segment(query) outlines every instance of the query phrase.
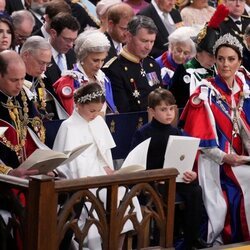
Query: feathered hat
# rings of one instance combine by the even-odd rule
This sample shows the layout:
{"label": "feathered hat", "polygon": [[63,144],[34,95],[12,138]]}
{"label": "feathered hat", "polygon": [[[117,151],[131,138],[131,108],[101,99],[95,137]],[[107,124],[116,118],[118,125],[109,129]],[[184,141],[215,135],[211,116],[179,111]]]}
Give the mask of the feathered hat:
{"label": "feathered hat", "polygon": [[229,11],[224,4],[219,4],[217,8],[210,20],[202,29],[197,36],[195,41],[199,49],[204,50],[211,54],[213,54],[213,47],[215,43],[220,36],[220,31],[219,26],[229,14]]}

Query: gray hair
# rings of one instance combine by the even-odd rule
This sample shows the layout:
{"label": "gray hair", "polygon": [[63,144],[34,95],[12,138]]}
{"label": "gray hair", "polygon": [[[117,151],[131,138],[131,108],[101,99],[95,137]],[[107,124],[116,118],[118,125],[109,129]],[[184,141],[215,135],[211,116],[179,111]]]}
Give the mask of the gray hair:
{"label": "gray hair", "polygon": [[29,12],[31,11],[25,10],[20,10],[18,11],[14,11],[11,15],[13,23],[13,25],[15,29],[20,26],[23,22],[25,20],[29,20],[32,25],[33,28],[35,25],[35,20],[34,16]]}
{"label": "gray hair", "polygon": [[157,34],[158,30],[154,22],[151,18],[141,15],[135,15],[128,24],[128,30],[134,37],[138,32],[139,30],[143,28],[149,30],[147,31],[151,34]]}
{"label": "gray hair", "polygon": [[51,46],[49,42],[44,38],[40,36],[32,36],[28,38],[23,45],[20,52],[21,55],[26,52],[30,52],[34,54],[38,50],[51,50]]}
{"label": "gray hair", "polygon": [[189,27],[179,27],[172,33],[168,36],[169,46],[170,51],[171,49],[175,44],[180,43],[190,45],[191,49],[191,52],[190,57],[194,57],[196,54],[196,46],[194,42],[191,37],[193,36],[194,31],[190,30],[193,28]]}
{"label": "gray hair", "polygon": [[75,42],[74,52],[75,50],[77,60],[80,61],[87,57],[88,54],[92,52],[108,52],[110,48],[110,43],[106,35],[101,32],[97,30],[89,30],[82,32],[77,38]]}

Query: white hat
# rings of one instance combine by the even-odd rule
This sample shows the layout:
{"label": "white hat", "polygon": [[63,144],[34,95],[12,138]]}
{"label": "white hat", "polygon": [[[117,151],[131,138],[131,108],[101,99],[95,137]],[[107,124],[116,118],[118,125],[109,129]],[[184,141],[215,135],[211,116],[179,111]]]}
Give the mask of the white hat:
{"label": "white hat", "polygon": [[123,2],[120,0],[102,0],[98,2],[96,6],[96,12],[98,17],[99,15],[99,17],[105,14],[108,9],[112,6],[114,5]]}

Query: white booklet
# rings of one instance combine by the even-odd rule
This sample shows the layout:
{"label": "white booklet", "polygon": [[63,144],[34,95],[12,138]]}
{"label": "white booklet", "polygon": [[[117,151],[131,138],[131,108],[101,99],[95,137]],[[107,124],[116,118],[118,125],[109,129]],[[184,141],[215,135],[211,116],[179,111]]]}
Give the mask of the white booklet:
{"label": "white booklet", "polygon": [[182,176],[185,171],[192,170],[195,159],[199,146],[200,140],[199,138],[183,136],[172,136],[172,134],[169,138],[165,154],[164,166],[162,167],[167,168],[176,168],[179,172],[180,174],[176,177],[176,182],[183,182]]}
{"label": "white booklet", "polygon": [[35,169],[39,170],[39,174],[46,174],[51,171],[58,167],[59,165],[66,164],[68,163],[74,159],[87,149],[91,144],[92,143],[88,143],[77,147],[70,151],[64,152],[59,152],[48,149],[37,149],[18,167],[21,167],[27,169]]}
{"label": "white booklet", "polygon": [[142,170],[146,170],[146,166],[147,156],[148,149],[151,138],[148,138],[148,139],[142,142],[135,147],[128,155],[124,161],[120,169],[115,172],[116,173],[129,173],[138,171]]}
{"label": "white booklet", "polygon": [[0,127],[0,135],[1,137],[4,133],[8,128],[9,127]]}

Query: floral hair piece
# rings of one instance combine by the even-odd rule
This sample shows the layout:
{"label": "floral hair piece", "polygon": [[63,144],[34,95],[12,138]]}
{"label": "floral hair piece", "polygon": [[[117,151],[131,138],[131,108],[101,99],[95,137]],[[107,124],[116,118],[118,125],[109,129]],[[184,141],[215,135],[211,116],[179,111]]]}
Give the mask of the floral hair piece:
{"label": "floral hair piece", "polygon": [[233,36],[229,33],[224,35],[218,39],[213,47],[213,53],[214,55],[216,51],[219,46],[226,44],[236,47],[239,51],[242,57],[243,55],[243,47],[242,45],[237,38]]}
{"label": "floral hair piece", "polygon": [[91,100],[96,99],[98,97],[105,96],[105,92],[102,90],[98,91],[96,91],[90,94],[87,94],[83,96],[78,98],[77,101],[77,103],[81,103],[83,104],[87,102],[87,101],[91,102]]}

